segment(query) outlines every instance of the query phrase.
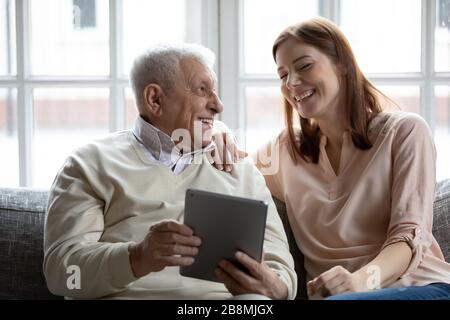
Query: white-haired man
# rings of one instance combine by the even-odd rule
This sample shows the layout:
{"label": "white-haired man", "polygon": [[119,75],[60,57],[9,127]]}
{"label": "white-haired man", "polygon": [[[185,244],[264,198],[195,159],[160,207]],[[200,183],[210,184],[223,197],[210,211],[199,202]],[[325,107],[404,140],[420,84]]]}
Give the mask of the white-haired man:
{"label": "white-haired man", "polygon": [[[75,298],[208,299],[221,299],[248,293],[264,295],[274,299],[294,298],[296,293],[296,277],[283,228],[262,176],[251,163],[244,160],[236,165],[231,173],[216,170],[208,161],[214,117],[224,109],[216,91],[216,78],[213,70],[214,54],[202,46],[184,45],[159,45],[138,57],[132,67],[130,79],[139,113],[132,130],[118,132],[80,148],[70,155],[56,177],[50,193],[44,236],[44,271],[49,289],[55,294]],[[250,271],[245,273],[231,263],[221,262],[218,267],[218,274],[224,284],[180,276],[178,267],[192,264],[202,242],[187,225],[183,225],[184,197],[188,188],[206,189],[215,192],[264,200],[270,203],[264,242],[265,259],[261,264],[242,253],[237,259]],[[71,282],[76,270],[79,276],[78,283]],[[186,133],[190,136],[187,142]]]}

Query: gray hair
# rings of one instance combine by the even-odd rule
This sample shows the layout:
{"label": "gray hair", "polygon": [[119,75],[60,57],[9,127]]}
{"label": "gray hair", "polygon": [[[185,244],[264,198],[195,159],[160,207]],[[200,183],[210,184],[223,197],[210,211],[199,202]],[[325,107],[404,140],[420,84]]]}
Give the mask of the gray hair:
{"label": "gray hair", "polygon": [[187,58],[194,59],[201,63],[212,70],[215,62],[215,54],[209,49],[201,45],[184,43],[178,44],[166,43],[162,43],[151,47],[141,54],[134,60],[130,73],[130,84],[132,88],[137,105],[139,109],[143,106],[143,92],[145,87],[152,83],[159,84],[164,90],[170,90],[175,84],[180,61]]}

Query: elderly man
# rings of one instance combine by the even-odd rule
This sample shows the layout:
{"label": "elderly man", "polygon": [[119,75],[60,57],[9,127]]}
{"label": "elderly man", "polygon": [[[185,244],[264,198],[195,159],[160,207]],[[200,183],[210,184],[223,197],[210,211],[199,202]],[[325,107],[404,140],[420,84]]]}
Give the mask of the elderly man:
{"label": "elderly man", "polygon": [[[214,117],[224,109],[216,91],[216,78],[213,70],[214,56],[211,51],[198,45],[157,45],[136,59],[131,72],[131,82],[140,116],[136,120],[133,129],[115,133],[80,148],[70,155],[56,177],[50,193],[44,243],[45,250],[44,271],[49,289],[55,294],[75,298],[207,299],[222,299],[248,293],[264,295],[274,299],[294,298],[296,293],[296,277],[283,228],[262,176],[252,164],[244,159],[235,165],[232,173],[216,170],[208,161]],[[265,259],[261,264],[242,253],[236,257],[250,272],[245,273],[231,263],[220,262],[217,274],[225,284],[184,277],[179,274],[179,267],[192,264],[201,247],[201,241],[188,226],[183,224],[184,196],[188,188],[206,189],[215,192],[264,200],[270,203],[264,242]]]}

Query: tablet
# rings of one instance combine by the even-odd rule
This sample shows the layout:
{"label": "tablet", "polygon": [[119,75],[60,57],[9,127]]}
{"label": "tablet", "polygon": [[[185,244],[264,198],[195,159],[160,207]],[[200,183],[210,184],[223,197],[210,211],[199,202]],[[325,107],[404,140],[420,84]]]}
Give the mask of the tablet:
{"label": "tablet", "polygon": [[239,267],[244,268],[238,264],[234,256],[238,249],[261,263],[268,205],[266,202],[257,200],[237,197],[189,188],[186,192],[184,223],[193,229],[195,235],[202,239],[202,243],[192,265],[180,268],[181,275],[210,281],[221,282],[216,276],[214,271],[221,259],[229,260]]}

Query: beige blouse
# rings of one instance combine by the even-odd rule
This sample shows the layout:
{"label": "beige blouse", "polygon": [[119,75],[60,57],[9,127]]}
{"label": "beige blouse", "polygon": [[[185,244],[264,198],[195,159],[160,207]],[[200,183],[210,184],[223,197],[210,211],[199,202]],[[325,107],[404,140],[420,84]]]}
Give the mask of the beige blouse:
{"label": "beige blouse", "polygon": [[279,137],[258,151],[257,166],[264,175],[272,195],[286,203],[288,218],[298,246],[305,257],[304,264],[309,280],[339,264],[349,271],[354,272],[374,259],[384,247],[399,241],[406,241],[412,249],[413,257],[407,271],[389,287],[424,285],[435,282],[450,282],[450,264],[445,262],[442,252],[432,233],[433,204],[435,189],[435,168],[436,152],[429,128],[424,120],[417,115],[403,112],[381,113],[372,120],[369,129],[369,136],[374,146],[368,150],[360,150],[355,147],[348,132],[344,132],[339,171],[337,176],[328,159],[325,149],[328,138],[321,136],[319,164],[308,163],[300,158],[296,166],[289,155],[287,134],[283,131]]}

